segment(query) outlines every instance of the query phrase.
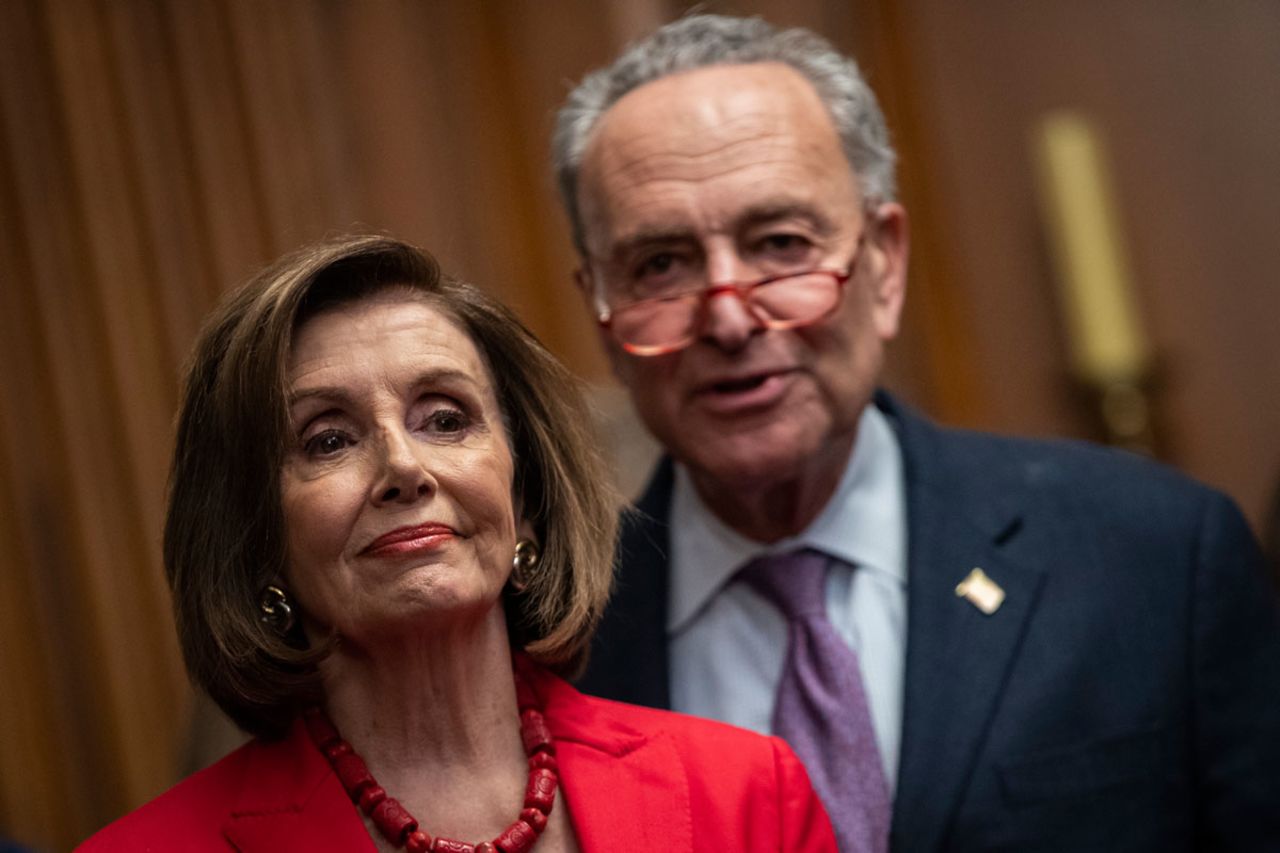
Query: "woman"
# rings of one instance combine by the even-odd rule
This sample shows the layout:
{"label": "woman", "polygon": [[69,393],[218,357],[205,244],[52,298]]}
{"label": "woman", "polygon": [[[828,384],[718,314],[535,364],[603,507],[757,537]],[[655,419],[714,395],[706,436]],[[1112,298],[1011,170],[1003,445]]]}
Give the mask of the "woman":
{"label": "woman", "polygon": [[582,697],[560,678],[579,671],[610,584],[615,515],[574,382],[512,314],[474,287],[441,277],[433,260],[405,244],[378,235],[346,238],[305,249],[266,269],[218,311],[195,349],[179,419],[164,547],[184,656],[193,678],[255,740],[94,836],[84,849],[527,851],[664,849],[835,850],[830,826],[795,758],[782,743],[714,723]]}

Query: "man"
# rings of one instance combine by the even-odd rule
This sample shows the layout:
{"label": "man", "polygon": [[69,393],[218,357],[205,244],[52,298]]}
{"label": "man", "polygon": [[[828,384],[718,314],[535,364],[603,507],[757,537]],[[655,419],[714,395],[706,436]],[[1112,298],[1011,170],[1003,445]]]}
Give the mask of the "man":
{"label": "man", "polygon": [[[1167,470],[1119,453],[1080,445],[1002,439],[936,428],[876,389],[885,344],[897,332],[908,258],[907,212],[894,200],[893,155],[878,106],[854,64],[810,32],[777,31],[760,21],[695,15],[665,27],[578,86],[561,112],[555,141],[558,176],[581,259],[579,281],[601,324],[605,346],[644,423],[668,452],[623,531],[620,578],[583,687],[604,696],[695,713],[786,736],[807,764],[846,849],[943,850],[1280,850],[1280,616],[1254,540],[1230,501]],[[817,613],[786,598],[800,577],[816,577]]]}

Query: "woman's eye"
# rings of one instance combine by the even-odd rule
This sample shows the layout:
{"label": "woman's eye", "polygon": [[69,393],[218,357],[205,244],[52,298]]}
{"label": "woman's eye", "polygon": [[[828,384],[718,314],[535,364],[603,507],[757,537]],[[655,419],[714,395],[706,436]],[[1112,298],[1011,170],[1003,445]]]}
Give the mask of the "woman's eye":
{"label": "woman's eye", "polygon": [[346,448],[351,442],[349,438],[339,431],[330,429],[320,432],[304,441],[304,450],[309,456],[318,457],[331,456]]}
{"label": "woman's eye", "polygon": [[445,433],[456,433],[465,430],[468,425],[468,420],[463,412],[453,409],[440,409],[431,413],[427,419],[426,426],[433,431]]}

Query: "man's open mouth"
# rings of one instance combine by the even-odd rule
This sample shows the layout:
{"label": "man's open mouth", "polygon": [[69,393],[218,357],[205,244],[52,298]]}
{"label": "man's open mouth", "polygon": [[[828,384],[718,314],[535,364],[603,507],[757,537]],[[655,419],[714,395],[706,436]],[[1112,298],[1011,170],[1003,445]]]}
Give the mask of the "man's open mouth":
{"label": "man's open mouth", "polygon": [[711,386],[712,391],[716,393],[739,393],[759,388],[769,377],[768,373],[744,378],[718,382]]}

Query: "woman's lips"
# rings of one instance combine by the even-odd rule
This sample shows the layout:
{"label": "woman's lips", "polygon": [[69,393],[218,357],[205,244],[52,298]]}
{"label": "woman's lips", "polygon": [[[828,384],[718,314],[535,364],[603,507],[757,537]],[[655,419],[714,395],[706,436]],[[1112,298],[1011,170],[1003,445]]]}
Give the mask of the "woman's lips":
{"label": "woman's lips", "polygon": [[399,556],[434,550],[456,535],[456,531],[445,525],[429,523],[410,527],[402,527],[382,535],[365,547],[360,553],[364,555],[377,556]]}

